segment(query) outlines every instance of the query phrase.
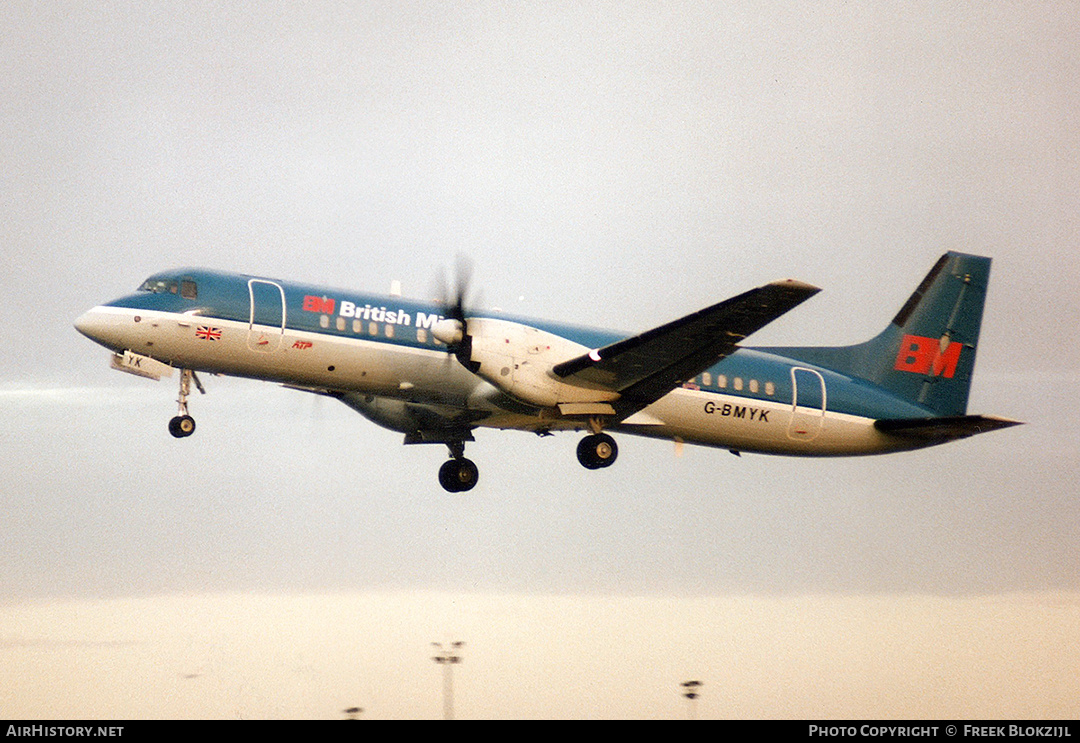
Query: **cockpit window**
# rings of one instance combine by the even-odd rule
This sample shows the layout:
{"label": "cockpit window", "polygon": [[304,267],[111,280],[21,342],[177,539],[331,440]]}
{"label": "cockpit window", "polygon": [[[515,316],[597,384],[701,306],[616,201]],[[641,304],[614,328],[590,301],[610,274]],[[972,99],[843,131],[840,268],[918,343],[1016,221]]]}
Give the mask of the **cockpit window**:
{"label": "cockpit window", "polygon": [[144,291],[154,293],[170,293],[175,294],[179,291],[177,281],[148,279],[140,286],[139,291]]}
{"label": "cockpit window", "polygon": [[139,291],[162,294],[165,293],[175,294],[179,293],[183,298],[191,300],[197,299],[198,295],[198,289],[195,281],[188,279],[180,281],[164,279],[148,279],[139,287]]}

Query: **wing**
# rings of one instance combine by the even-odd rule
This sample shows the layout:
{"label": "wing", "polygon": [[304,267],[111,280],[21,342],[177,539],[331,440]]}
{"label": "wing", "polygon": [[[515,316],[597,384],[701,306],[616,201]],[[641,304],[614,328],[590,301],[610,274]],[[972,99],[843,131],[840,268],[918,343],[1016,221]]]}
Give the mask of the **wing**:
{"label": "wing", "polygon": [[487,412],[467,409],[463,401],[461,405],[446,405],[422,403],[360,393],[293,385],[284,385],[289,388],[321,395],[339,400],[371,421],[382,427],[405,434],[405,444],[436,443],[452,444],[474,440],[472,432],[478,421],[488,416]]}
{"label": "wing", "polygon": [[733,352],[743,339],[820,291],[816,287],[792,279],[768,284],[641,334],[556,365],[552,371],[568,383],[619,391],[622,396],[614,405],[620,420],[640,410]]}

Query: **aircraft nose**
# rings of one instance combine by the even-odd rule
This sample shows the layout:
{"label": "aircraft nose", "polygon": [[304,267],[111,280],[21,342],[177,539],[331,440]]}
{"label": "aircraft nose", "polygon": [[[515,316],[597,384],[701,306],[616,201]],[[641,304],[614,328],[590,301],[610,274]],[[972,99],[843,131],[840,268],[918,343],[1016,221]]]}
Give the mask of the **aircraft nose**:
{"label": "aircraft nose", "polygon": [[104,313],[101,312],[99,308],[95,308],[81,314],[74,322],[74,326],[77,331],[94,341],[100,343],[104,343],[107,329],[107,324]]}

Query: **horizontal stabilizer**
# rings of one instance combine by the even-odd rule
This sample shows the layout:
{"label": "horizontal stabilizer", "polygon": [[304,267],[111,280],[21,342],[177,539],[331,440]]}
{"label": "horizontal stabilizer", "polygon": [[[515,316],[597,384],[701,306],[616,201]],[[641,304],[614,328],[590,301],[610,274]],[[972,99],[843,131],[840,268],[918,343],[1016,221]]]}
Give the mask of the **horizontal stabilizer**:
{"label": "horizontal stabilizer", "polygon": [[1023,422],[994,416],[965,415],[958,416],[887,420],[876,420],[874,426],[880,431],[891,435],[924,441],[929,444],[969,437],[974,435],[1022,424]]}

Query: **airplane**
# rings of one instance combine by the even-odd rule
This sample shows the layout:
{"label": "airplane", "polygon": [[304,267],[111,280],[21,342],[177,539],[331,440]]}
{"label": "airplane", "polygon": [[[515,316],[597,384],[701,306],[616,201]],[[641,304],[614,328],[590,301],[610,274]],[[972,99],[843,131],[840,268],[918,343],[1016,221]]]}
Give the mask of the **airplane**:
{"label": "airplane", "polygon": [[742,345],[747,337],[820,291],[796,279],[772,282],[639,334],[620,333],[469,308],[461,286],[453,298],[428,301],[339,290],[288,281],[202,269],[169,270],[147,278],[135,293],[95,307],[75,320],[76,330],[110,350],[112,368],[156,380],[179,370],[178,413],[167,426],[174,437],[186,438],[196,430],[188,405],[192,385],[206,393],[197,373],[254,378],[337,399],[373,422],[404,435],[404,444],[443,444],[450,451],[437,479],[449,493],[467,492],[478,483],[478,467],[463,454],[477,429],[525,430],[544,436],[563,431],[586,432],[576,449],[579,462],[590,471],[611,467],[619,452],[614,433],[644,436],[743,452],[801,456],[867,455],[913,450],[1020,424],[1015,420],[966,412],[989,276],[991,258],[950,252],[943,254],[882,333],[861,344],[839,347],[754,347]]}

